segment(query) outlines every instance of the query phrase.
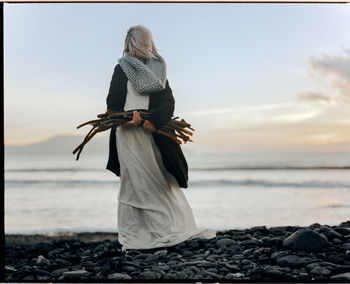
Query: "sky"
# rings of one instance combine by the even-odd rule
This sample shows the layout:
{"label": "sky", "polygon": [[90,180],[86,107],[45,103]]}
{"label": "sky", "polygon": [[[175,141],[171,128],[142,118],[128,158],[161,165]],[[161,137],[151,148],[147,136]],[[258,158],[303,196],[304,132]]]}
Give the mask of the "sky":
{"label": "sky", "polygon": [[320,149],[324,151],[339,151],[350,145],[350,4],[300,4],[204,3],[200,4],[178,3],[46,3],[26,4],[4,3],[4,77],[5,145],[22,145],[40,142],[59,135],[85,135],[88,129],[76,129],[77,125],[94,118],[106,110],[106,98],[114,67],[122,54],[123,44],[128,28],[134,25],[143,24],[151,30],[156,45],[166,62],[168,79],[176,101],[175,115],[185,119],[195,128],[194,141],[183,146],[188,149],[233,151],[297,150]]}

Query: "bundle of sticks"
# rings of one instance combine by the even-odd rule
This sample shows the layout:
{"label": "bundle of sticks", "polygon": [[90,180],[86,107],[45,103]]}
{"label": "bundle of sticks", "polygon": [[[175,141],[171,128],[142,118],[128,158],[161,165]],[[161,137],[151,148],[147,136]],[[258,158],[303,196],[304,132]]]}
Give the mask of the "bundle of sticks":
{"label": "bundle of sticks", "polygon": [[[77,153],[76,160],[78,160],[82,151],[84,147],[97,133],[102,132],[117,126],[122,125],[133,118],[133,111],[118,112],[109,110],[105,113],[97,115],[98,119],[89,121],[77,126],[77,129],[87,125],[92,125],[91,129],[85,137],[82,143],[80,144],[74,149],[73,154]],[[162,135],[164,135],[168,137],[177,143],[180,144],[188,142],[193,142],[190,138],[193,134],[194,129],[183,119],[179,120],[178,121],[179,117],[174,117],[161,127],[155,131]],[[139,111],[141,117],[141,121],[140,125],[142,126],[143,122],[149,117],[153,110],[141,111],[143,110]]]}

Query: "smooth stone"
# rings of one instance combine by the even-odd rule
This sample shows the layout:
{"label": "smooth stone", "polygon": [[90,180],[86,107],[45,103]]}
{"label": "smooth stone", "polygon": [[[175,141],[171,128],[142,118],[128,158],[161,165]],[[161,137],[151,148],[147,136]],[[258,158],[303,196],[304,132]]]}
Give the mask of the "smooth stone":
{"label": "smooth stone", "polygon": [[253,254],[254,256],[264,254],[264,249],[266,248],[263,247],[261,247],[259,248],[255,250],[254,250]]}
{"label": "smooth stone", "polygon": [[310,272],[312,278],[313,277],[316,279],[321,279],[328,278],[329,274],[330,276],[331,271],[325,268],[321,267],[317,267],[313,268]]}
{"label": "smooth stone", "polygon": [[262,246],[269,246],[275,243],[276,239],[277,238],[263,237],[259,240],[262,242]]}
{"label": "smooth stone", "polygon": [[5,271],[8,272],[16,272],[17,270],[15,267],[11,266],[5,265]]}
{"label": "smooth stone", "polygon": [[123,265],[122,270],[128,273],[130,273],[136,270],[137,269],[133,266],[124,266]]}
{"label": "smooth stone", "polygon": [[50,279],[50,277],[48,276],[39,276],[38,275],[37,280],[42,281],[46,281]]}
{"label": "smooth stone", "polygon": [[307,257],[300,257],[296,255],[288,255],[277,258],[276,260],[279,265],[293,267],[301,267],[311,262],[311,259]]}
{"label": "smooth stone", "polygon": [[169,273],[165,275],[164,275],[163,279],[176,279],[177,278],[175,273]]}
{"label": "smooth stone", "polygon": [[268,232],[268,230],[265,225],[261,226],[254,226],[250,228],[249,227],[249,231],[253,233],[258,231],[261,232]]}
{"label": "smooth stone", "polygon": [[69,261],[68,261],[61,259],[60,260],[59,258],[55,260],[56,263],[66,266],[72,266],[73,264]]}
{"label": "smooth stone", "polygon": [[194,271],[190,270],[192,269],[187,268],[186,269],[182,271],[185,275],[186,273],[186,278],[190,279],[193,278],[194,274],[195,275]]}
{"label": "smooth stone", "polygon": [[159,255],[157,254],[153,254],[149,255],[144,261],[147,262],[154,262],[158,261],[159,257]]}
{"label": "smooth stone", "polygon": [[161,269],[158,267],[152,267],[152,271],[156,272],[159,276],[158,278],[162,277],[161,276],[165,275],[165,272]]}
{"label": "smooth stone", "polygon": [[63,248],[57,248],[52,250],[48,253],[48,257],[50,258],[54,258],[54,255],[62,253],[64,250]]}
{"label": "smooth stone", "polygon": [[32,281],[36,278],[35,277],[34,275],[29,275],[25,277],[22,279],[25,281]]}
{"label": "smooth stone", "polygon": [[196,274],[200,274],[200,270],[195,266],[189,266],[188,269],[190,269]]}
{"label": "smooth stone", "polygon": [[132,277],[126,274],[120,273],[111,273],[113,274],[109,274],[108,277],[109,280],[127,280],[132,279]]}
{"label": "smooth stone", "polygon": [[269,231],[275,235],[280,235],[284,234],[287,230],[288,226],[274,226],[276,227],[271,227],[270,226]]}
{"label": "smooth stone", "polygon": [[342,264],[343,262],[343,260],[340,254],[338,253],[334,253],[336,254],[332,254],[328,255],[328,258],[327,259],[329,262]]}
{"label": "smooth stone", "polygon": [[234,255],[230,258],[233,260],[242,260],[246,258],[243,254],[237,254],[235,255]]}
{"label": "smooth stone", "polygon": [[334,230],[335,231],[343,235],[350,235],[350,228],[346,227],[338,227],[334,228]]}
{"label": "smooth stone", "polygon": [[177,272],[175,275],[176,278],[179,279],[186,279],[187,278],[187,274],[182,271],[183,272],[179,271],[181,272]]}
{"label": "smooth stone", "polygon": [[336,230],[331,229],[327,232],[326,236],[328,239],[332,239],[336,238],[341,239],[342,237],[342,235],[338,232],[334,231]]}
{"label": "smooth stone", "polygon": [[127,249],[126,252],[127,255],[135,256],[141,253],[139,250],[135,249]]}
{"label": "smooth stone", "polygon": [[308,228],[304,228],[306,229],[300,229],[292,234],[292,235],[286,238],[283,242],[283,246],[287,248],[306,251],[309,252],[319,251],[323,248],[325,247],[328,242],[327,238],[319,234]]}
{"label": "smooth stone", "polygon": [[330,279],[333,280],[345,280],[350,281],[350,272],[345,273],[331,276]]}
{"label": "smooth stone", "polygon": [[45,270],[36,268],[34,270],[35,274],[42,275],[47,275],[51,276],[51,273]]}
{"label": "smooth stone", "polygon": [[84,270],[77,270],[75,271],[68,271],[63,273],[63,275],[64,279],[71,278],[78,278],[86,276],[90,274],[88,271]]}
{"label": "smooth stone", "polygon": [[241,261],[241,264],[244,265],[248,265],[252,262],[246,259],[245,259]]}
{"label": "smooth stone", "polygon": [[203,271],[204,275],[208,277],[205,277],[205,278],[209,277],[213,279],[219,279],[221,278],[219,274],[212,272],[211,272],[207,270]]}
{"label": "smooth stone", "polygon": [[245,274],[239,273],[227,273],[224,278],[225,279],[229,280],[232,279],[242,278],[245,277]]}
{"label": "smooth stone", "polygon": [[148,254],[141,253],[139,254],[133,258],[137,259],[146,259],[148,256]]}
{"label": "smooth stone", "polygon": [[166,264],[162,263],[158,265],[158,268],[164,271],[164,272],[168,272],[170,269],[170,267]]}
{"label": "smooth stone", "polygon": [[158,257],[163,257],[167,255],[168,253],[168,251],[166,250],[160,250],[156,252],[153,254],[160,256]]}
{"label": "smooth stone", "polygon": [[275,259],[279,258],[283,256],[289,255],[291,253],[287,251],[276,251],[272,253],[270,257],[271,259]]}
{"label": "smooth stone", "polygon": [[348,272],[350,272],[350,265],[339,265],[341,266],[337,266],[332,269],[331,270],[331,274],[334,275],[340,274]]}
{"label": "smooth stone", "polygon": [[50,265],[51,261],[50,263],[50,260],[46,259],[43,255],[39,255],[36,260],[36,264],[41,266],[44,265]]}
{"label": "smooth stone", "polygon": [[342,242],[342,240],[337,238],[335,238],[331,241],[335,244],[341,244]]}
{"label": "smooth stone", "polygon": [[193,252],[189,250],[184,250],[182,253],[183,256],[185,257],[189,257],[193,256]]}
{"label": "smooth stone", "polygon": [[234,240],[226,238],[221,239],[217,240],[216,245],[219,247],[226,246],[230,246],[236,243]]}
{"label": "smooth stone", "polygon": [[[216,264],[207,261],[203,261],[204,260],[200,261],[192,261],[185,263],[184,264],[184,265],[188,265],[189,266],[193,265],[206,268],[214,267],[215,265]],[[169,266],[169,263],[168,264]]]}
{"label": "smooth stone", "polygon": [[62,268],[55,270],[52,272],[52,276],[55,277],[61,277],[59,276],[63,275],[63,273],[69,271],[69,269],[67,268]]}
{"label": "smooth stone", "polygon": [[245,250],[241,253],[246,256],[251,254],[254,250],[254,248],[250,248]]}
{"label": "smooth stone", "polygon": [[249,247],[253,247],[253,249],[258,245],[262,244],[262,242],[257,239],[252,238],[251,240],[248,240],[244,242],[244,245]]}
{"label": "smooth stone", "polygon": [[155,279],[159,278],[157,274],[155,273],[157,272],[151,271],[144,271],[142,274],[142,278],[149,279]]}
{"label": "smooth stone", "polygon": [[280,278],[283,274],[282,272],[275,267],[271,266],[267,266],[263,268],[263,273],[262,271],[263,276],[269,277],[272,278]]}
{"label": "smooth stone", "polygon": [[[180,262],[176,261],[168,261],[167,264],[170,268],[171,267],[178,264]],[[190,265],[192,265],[191,263]]]}
{"label": "smooth stone", "polygon": [[240,252],[241,247],[238,245],[231,245],[230,248],[230,253],[233,254]]}
{"label": "smooth stone", "polygon": [[231,271],[235,272],[240,271],[240,269],[237,265],[233,264],[231,264],[225,263],[225,267],[227,267]]}
{"label": "smooth stone", "polygon": [[206,270],[206,271],[214,273],[218,273],[218,270],[215,268],[210,268]]}
{"label": "smooth stone", "polygon": [[316,262],[312,262],[314,263],[310,263],[306,265],[306,268],[310,271],[315,268],[318,267],[320,267],[320,263]]}
{"label": "smooth stone", "polygon": [[124,261],[123,264],[127,266],[132,266],[137,268],[140,269],[140,266],[138,262],[134,261],[135,262],[128,261]]}
{"label": "smooth stone", "polygon": [[188,263],[182,262],[184,263],[178,262],[170,267],[174,268],[172,269],[180,269],[188,265],[186,264]]}
{"label": "smooth stone", "polygon": [[248,272],[249,279],[253,280],[257,280],[262,278],[262,273],[263,275],[264,269],[261,267],[256,267],[252,269]]}
{"label": "smooth stone", "polygon": [[343,222],[342,222],[338,225],[341,227],[346,227],[350,228],[350,220],[348,220]]}
{"label": "smooth stone", "polygon": [[304,280],[306,280],[310,279],[310,278],[309,274],[305,272],[301,272],[300,274],[299,272],[299,277]]}

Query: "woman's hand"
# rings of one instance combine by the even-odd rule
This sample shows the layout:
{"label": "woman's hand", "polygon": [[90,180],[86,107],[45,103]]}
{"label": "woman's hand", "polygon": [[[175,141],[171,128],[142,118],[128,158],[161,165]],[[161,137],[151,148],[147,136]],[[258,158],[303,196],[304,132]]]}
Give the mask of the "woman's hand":
{"label": "woman's hand", "polygon": [[141,117],[139,113],[140,112],[134,111],[133,112],[133,117],[131,121],[128,121],[122,125],[122,128],[126,129],[130,127],[139,125],[141,121]]}
{"label": "woman's hand", "polygon": [[150,132],[154,132],[156,129],[154,125],[149,120],[145,120],[143,124],[143,128],[148,131]]}

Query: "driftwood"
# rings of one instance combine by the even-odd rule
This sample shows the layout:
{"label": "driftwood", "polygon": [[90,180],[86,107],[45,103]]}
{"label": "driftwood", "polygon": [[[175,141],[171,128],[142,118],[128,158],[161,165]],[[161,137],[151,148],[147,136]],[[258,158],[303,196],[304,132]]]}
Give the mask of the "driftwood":
{"label": "driftwood", "polygon": [[[97,115],[98,119],[88,121],[78,126],[77,125],[77,129],[87,125],[92,125],[91,129],[85,137],[82,143],[80,144],[74,149],[73,154],[77,153],[76,160],[78,160],[82,151],[84,147],[97,133],[105,131],[114,127],[122,125],[133,118],[133,111],[119,112],[112,111],[108,111],[105,113]],[[179,144],[189,142],[193,142],[190,138],[193,134],[194,129],[183,119],[179,120],[178,121],[179,117],[174,117],[161,127],[155,131],[158,133],[167,136],[175,142]],[[141,118],[141,123],[137,127],[142,127],[144,121],[149,117],[153,110],[147,111],[139,111]]]}

